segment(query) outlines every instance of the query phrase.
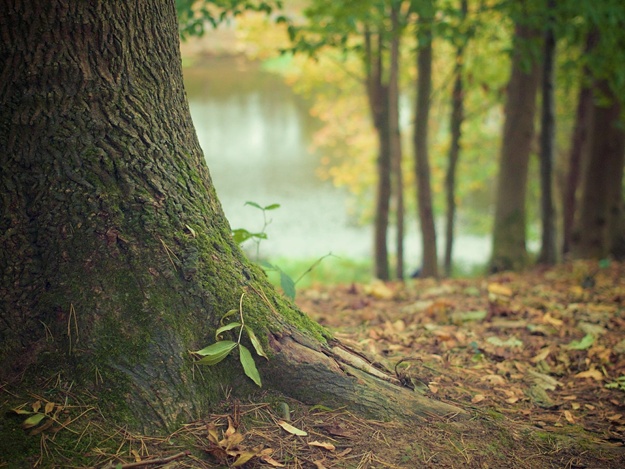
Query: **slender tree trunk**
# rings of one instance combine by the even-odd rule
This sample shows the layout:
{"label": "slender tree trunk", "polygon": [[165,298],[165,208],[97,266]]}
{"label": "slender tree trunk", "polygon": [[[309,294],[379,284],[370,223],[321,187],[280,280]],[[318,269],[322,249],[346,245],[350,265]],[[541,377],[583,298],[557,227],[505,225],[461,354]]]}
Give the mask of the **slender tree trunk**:
{"label": "slender tree trunk", "polygon": [[548,24],[544,34],[544,48],[542,78],[542,106],[540,152],[541,198],[542,232],[542,240],[541,249],[538,259],[538,263],[550,265],[555,263],[557,259],[555,224],[555,212],[553,200],[553,164],[555,148],[555,113],[554,80],[556,41],[554,33],[554,23],[553,10],[555,6],[555,0],[548,0]]}
{"label": "slender tree trunk", "polygon": [[377,46],[373,47],[371,33],[366,29],[365,36],[365,62],[367,81],[367,91],[370,108],[374,124],[378,137],[378,151],[377,166],[378,180],[376,198],[376,208],[374,234],[374,249],[375,273],[376,277],[382,280],[389,280],[388,243],[388,231],[391,191],[392,158],[391,153],[391,135],[389,129],[389,87],[382,82],[383,56],[383,48],[381,35],[377,35]]}
{"label": "slender tree trunk", "polygon": [[414,135],[415,166],[418,196],[417,200],[422,237],[422,251],[423,263],[420,276],[427,277],[438,277],[438,271],[435,223],[433,212],[428,147],[428,125],[432,84],[432,27],[434,6],[432,0],[427,0],[419,18],[418,29],[418,40],[419,46],[417,58],[417,64],[418,80],[417,84],[416,117]]}
{"label": "slender tree trunk", "polygon": [[307,402],[349,407],[380,418],[411,418],[431,412],[440,414],[454,409],[425,399],[400,386],[392,374],[372,372],[350,361],[351,354],[271,287],[262,271],[246,260],[232,238],[196,138],[184,92],[174,2],[114,2],[2,1],[0,5],[0,204],[0,374],[4,389],[14,386],[22,393],[44,394],[56,382],[54,390],[67,405],[94,403],[122,427],[147,432],[172,428],[200,416],[223,396],[223,387],[245,396],[253,391],[234,354],[216,366],[196,371],[188,351],[200,349],[214,340],[215,330],[226,312],[241,305],[246,324],[257,334],[270,358],[259,367],[264,384]]}
{"label": "slender tree trunk", "polygon": [[[455,75],[454,86],[452,93],[452,109],[450,122],[451,138],[448,160],[449,161],[446,176],[446,195],[447,203],[444,270],[447,277],[452,276],[452,267],[454,232],[456,208],[455,195],[455,184],[456,172],[460,150],[460,142],[462,134],[461,128],[464,120],[464,109],[463,70],[464,50],[467,42],[463,41],[457,48],[456,53]],[[468,8],[467,0],[462,0],[461,5],[462,15],[463,21],[466,17]]]}
{"label": "slender tree trunk", "polygon": [[[573,255],[577,258],[603,258],[611,254],[619,235],[622,218],[622,184],[625,159],[625,133],[622,128],[621,113],[621,104],[611,91],[607,82],[601,81],[594,87],[598,95],[593,105],[592,120],[590,130],[589,157],[582,183],[582,196],[580,202],[580,211],[573,239]],[[597,98],[611,101],[610,106],[600,105]]]}
{"label": "slender tree trunk", "polygon": [[399,78],[400,44],[401,31],[398,19],[400,4],[392,3],[391,10],[392,36],[391,45],[389,79],[389,124],[391,157],[393,166],[395,203],[396,219],[396,278],[403,281],[404,275],[404,192],[402,158],[401,132],[399,122]]}
{"label": "slender tree trunk", "polygon": [[[589,127],[591,121],[592,99],[592,90],[588,82],[590,78],[590,72],[585,66],[582,72],[575,124],[573,130],[568,172],[564,194],[563,209],[563,255],[569,254],[571,248],[578,194],[578,190],[583,164],[583,155],[587,155]],[[596,34],[589,33],[585,52],[589,53],[596,41]]]}
{"label": "slender tree trunk", "polygon": [[505,119],[497,188],[492,257],[490,265],[490,271],[518,269],[527,264],[526,239],[526,219],[525,204],[529,159],[532,140],[534,136],[534,121],[539,75],[535,58],[530,58],[530,71],[523,70],[522,63],[528,61],[528,57],[523,55],[524,46],[527,42],[536,38],[536,32],[524,25],[516,25],[515,48],[513,53],[511,77],[507,89],[507,100],[505,106]]}

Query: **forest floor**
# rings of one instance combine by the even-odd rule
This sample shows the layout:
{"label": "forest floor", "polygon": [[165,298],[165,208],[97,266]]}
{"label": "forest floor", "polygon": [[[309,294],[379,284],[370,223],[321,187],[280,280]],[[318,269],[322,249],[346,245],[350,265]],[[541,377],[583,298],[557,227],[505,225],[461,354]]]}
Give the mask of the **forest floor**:
{"label": "forest floor", "polygon": [[[270,467],[326,469],[335,468],[610,468],[625,467],[625,265],[576,262],[549,269],[536,269],[523,273],[506,273],[473,280],[411,280],[406,282],[319,286],[298,292],[298,303],[309,315],[333,331],[342,342],[393,373],[418,393],[456,406],[467,412],[469,422],[435,416],[411,423],[369,421],[340,409],[304,405],[269,393],[251,403],[228,399],[222,412],[188,425],[172,436],[159,440],[129,434],[120,429],[92,452],[93,466],[102,468],[159,467],[173,468]],[[55,443],[42,432],[41,467]]]}

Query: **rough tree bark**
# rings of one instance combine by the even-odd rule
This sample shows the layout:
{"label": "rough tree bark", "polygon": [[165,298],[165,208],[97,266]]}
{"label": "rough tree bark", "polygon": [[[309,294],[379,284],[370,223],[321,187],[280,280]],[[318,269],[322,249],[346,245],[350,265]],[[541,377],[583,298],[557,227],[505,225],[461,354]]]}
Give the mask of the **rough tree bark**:
{"label": "rough tree bark", "polygon": [[542,100],[540,150],[541,205],[542,234],[541,241],[541,248],[537,263],[549,265],[555,264],[557,259],[556,240],[555,213],[553,198],[553,164],[555,149],[555,106],[554,85],[556,40],[554,30],[555,19],[553,13],[555,6],[555,0],[547,0],[547,25],[544,34],[542,77]]}
{"label": "rough tree bark", "polygon": [[496,204],[493,239],[493,250],[490,265],[490,271],[517,269],[523,267],[527,262],[526,239],[526,218],[525,205],[528,171],[528,166],[532,140],[534,135],[534,121],[539,75],[535,57],[529,57],[530,69],[524,71],[523,63],[528,61],[527,43],[537,36],[535,31],[524,25],[517,24],[511,74],[507,89],[507,98],[505,106],[505,119],[496,197]]}
{"label": "rough tree bark", "polygon": [[209,344],[222,314],[242,303],[245,320],[266,345],[271,358],[259,368],[267,385],[308,402],[350,407],[384,418],[453,412],[454,408],[426,400],[395,384],[392,376],[375,377],[353,361],[354,356],[271,288],[262,272],[246,260],[233,241],[196,138],[184,93],[174,2],[113,2],[1,1],[0,10],[0,246],[0,381],[36,392],[54,375],[85,402],[96,400],[101,409],[129,428],[146,432],[168,429],[199,416],[220,398],[222,385],[247,394],[250,389],[234,357],[195,374],[188,352]]}
{"label": "rough tree bark", "polygon": [[365,61],[367,94],[371,113],[378,138],[377,175],[378,173],[374,235],[374,264],[375,276],[382,280],[389,280],[388,247],[388,232],[391,192],[392,188],[391,183],[392,164],[391,149],[391,139],[389,123],[389,90],[388,85],[384,83],[382,78],[383,62],[383,46],[381,34],[377,34],[377,45],[372,44],[372,34],[367,27],[365,34]]}
{"label": "rough tree bark", "polygon": [[[625,161],[625,132],[622,127],[621,103],[611,90],[607,82],[602,80],[594,87],[596,94],[591,115],[590,135],[588,160],[583,177],[579,214],[573,236],[572,254],[577,258],[604,258],[611,254],[621,235],[623,211],[622,185]],[[610,104],[606,105],[606,99]]]}
{"label": "rough tree bark", "polygon": [[[452,110],[450,118],[450,125],[451,139],[448,157],[448,166],[446,174],[446,196],[447,204],[444,263],[444,268],[445,276],[450,277],[452,273],[453,245],[454,238],[456,209],[455,190],[456,185],[455,181],[458,162],[460,151],[460,142],[462,135],[462,124],[464,120],[464,107],[463,70],[464,52],[466,45],[466,40],[461,38],[461,42],[456,49],[456,61],[454,71],[455,78],[452,94]],[[465,20],[468,10],[467,0],[462,0],[461,5],[462,19]]]}
{"label": "rough tree bark", "polygon": [[391,6],[391,39],[389,73],[389,89],[388,93],[389,105],[389,118],[390,148],[394,186],[393,190],[395,202],[396,234],[396,260],[395,271],[397,279],[403,280],[404,274],[404,197],[401,133],[399,119],[400,115],[399,106],[400,95],[399,90],[399,72],[401,27],[399,18],[401,3],[394,2]]}
{"label": "rough tree bark", "polygon": [[[564,191],[563,210],[563,240],[562,251],[564,255],[568,254],[571,250],[573,232],[578,194],[578,190],[583,164],[583,155],[587,155],[588,138],[592,105],[592,89],[590,85],[590,72],[587,66],[583,66],[574,127],[572,136],[567,177]],[[589,33],[586,44],[585,54],[590,53],[596,41],[596,34]]]}
{"label": "rough tree bark", "polygon": [[438,277],[438,260],[436,242],[436,234],[431,191],[428,140],[428,130],[431,92],[432,88],[432,43],[433,35],[432,28],[434,17],[434,7],[433,0],[429,0],[423,4],[423,11],[420,11],[417,36],[419,46],[417,56],[417,71],[418,75],[414,133],[415,175],[417,183],[417,201],[422,239],[422,260],[421,277]]}

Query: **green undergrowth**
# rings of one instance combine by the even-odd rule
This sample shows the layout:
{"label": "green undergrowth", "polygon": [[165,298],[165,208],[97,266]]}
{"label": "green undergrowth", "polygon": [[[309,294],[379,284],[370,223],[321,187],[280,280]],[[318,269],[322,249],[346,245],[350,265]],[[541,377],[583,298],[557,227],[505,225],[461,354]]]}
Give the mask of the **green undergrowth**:
{"label": "green undergrowth", "polygon": [[[370,259],[362,260],[354,260],[330,255],[320,262],[297,282],[296,289],[304,289],[316,285],[328,285],[358,283],[369,283],[372,278],[372,264]],[[277,265],[295,281],[320,259],[316,258],[304,258],[294,259],[282,257],[269,260],[272,265]],[[280,287],[280,276],[278,272],[268,271],[267,274],[271,282],[276,286]]]}

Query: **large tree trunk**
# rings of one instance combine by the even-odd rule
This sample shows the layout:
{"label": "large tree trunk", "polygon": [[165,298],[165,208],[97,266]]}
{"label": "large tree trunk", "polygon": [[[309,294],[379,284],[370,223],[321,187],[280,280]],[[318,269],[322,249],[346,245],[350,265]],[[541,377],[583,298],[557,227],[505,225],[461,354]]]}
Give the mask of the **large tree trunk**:
{"label": "large tree trunk", "polygon": [[146,431],[169,428],[199,416],[220,398],[224,386],[246,394],[250,388],[235,358],[196,373],[188,352],[210,344],[222,315],[241,303],[246,322],[264,342],[271,359],[260,368],[267,384],[309,402],[348,406],[381,417],[449,412],[450,407],[415,398],[413,393],[393,383],[393,377],[376,378],[347,364],[352,358],[321,329],[271,288],[262,272],[243,258],[220,207],[193,128],[183,88],[174,2],[94,2],[0,2],[0,12],[0,229],[0,380],[38,394],[53,376],[62,381],[57,389],[73,389],[68,398],[90,403],[97,396],[99,408],[129,428]]}
{"label": "large tree trunk", "polygon": [[542,103],[540,149],[541,206],[542,233],[540,253],[538,259],[538,263],[549,265],[553,264],[557,261],[555,222],[555,210],[553,200],[553,164],[555,148],[555,108],[554,83],[556,41],[554,31],[554,23],[553,11],[555,7],[555,0],[548,0],[548,23],[544,35],[542,78]]}
{"label": "large tree trunk", "polygon": [[[446,198],[447,202],[446,223],[444,265],[445,276],[450,277],[452,273],[453,245],[454,238],[456,209],[455,190],[456,171],[460,152],[460,142],[462,135],[462,124],[464,120],[464,105],[463,72],[464,50],[466,46],[466,40],[462,39],[456,50],[456,61],[454,69],[455,80],[452,95],[452,110],[450,120],[450,128],[451,138],[450,147],[448,155],[448,166],[446,176]],[[462,0],[461,5],[462,17],[463,21],[466,17],[468,9],[467,0]]]}
{"label": "large tree trunk", "polygon": [[[535,58],[526,56],[528,52],[527,42],[536,37],[536,32],[524,25],[517,25],[511,75],[507,90],[507,100],[505,106],[505,119],[496,197],[496,205],[493,240],[493,250],[490,265],[490,271],[496,271],[521,268],[527,263],[526,238],[526,219],[525,204],[529,159],[532,140],[534,136],[534,121],[539,75]],[[524,70],[523,63],[527,63],[529,58],[530,70]]]}
{"label": "large tree trunk", "polygon": [[372,45],[372,35],[367,28],[365,34],[365,63],[367,86],[367,93],[371,114],[378,138],[377,177],[376,207],[374,229],[374,264],[375,276],[382,280],[389,280],[388,247],[388,230],[391,194],[392,187],[391,182],[392,165],[391,148],[391,139],[389,123],[389,90],[387,85],[383,83],[382,76],[383,60],[382,41],[381,34],[376,35],[378,40],[376,45]]}
{"label": "large tree trunk", "polygon": [[[621,235],[623,211],[622,184],[625,159],[625,133],[622,128],[621,111],[621,104],[611,91],[606,81],[600,81],[595,88],[598,95],[593,106],[588,161],[582,184],[582,196],[580,202],[580,211],[573,237],[573,255],[577,258],[603,258],[611,254],[614,247]],[[612,103],[608,106],[602,104],[606,99]]]}
{"label": "large tree trunk", "polygon": [[417,200],[422,239],[422,260],[421,277],[438,277],[438,261],[436,243],[436,236],[430,179],[430,174],[428,140],[428,131],[430,104],[430,98],[432,87],[432,26],[434,10],[433,0],[428,0],[424,5],[419,17],[418,32],[418,39],[419,47],[417,57],[417,67],[418,77],[414,136],[415,167],[417,186]]}

